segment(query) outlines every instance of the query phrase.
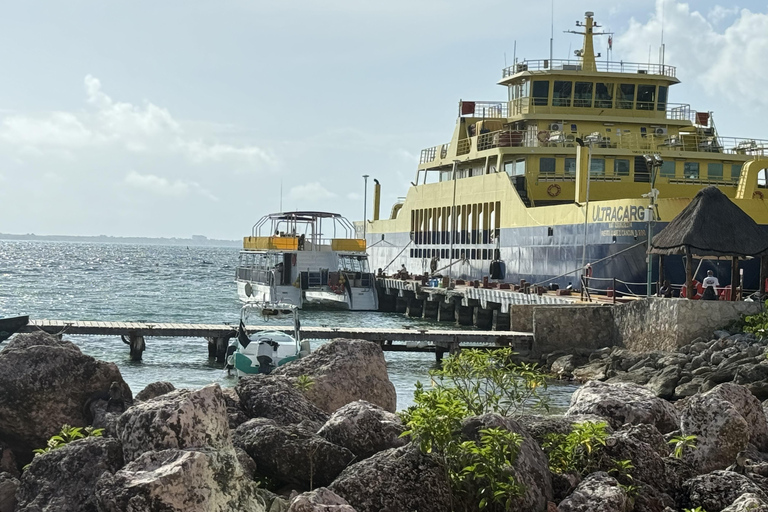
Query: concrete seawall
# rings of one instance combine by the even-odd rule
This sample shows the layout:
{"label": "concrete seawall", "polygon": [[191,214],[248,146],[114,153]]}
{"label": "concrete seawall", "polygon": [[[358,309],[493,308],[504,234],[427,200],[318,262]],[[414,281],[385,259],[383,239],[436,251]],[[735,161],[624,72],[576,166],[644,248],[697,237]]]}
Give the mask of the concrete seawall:
{"label": "concrete seawall", "polygon": [[633,351],[674,350],[700,337],[709,337],[714,330],[724,327],[744,314],[754,314],[762,311],[763,305],[757,302],[696,301],[680,299],[650,298],[616,306],[598,305],[577,305],[536,307],[532,308],[532,330],[534,334],[533,353],[537,355],[559,351],[567,351],[578,348],[591,350],[613,346],[623,347]]}

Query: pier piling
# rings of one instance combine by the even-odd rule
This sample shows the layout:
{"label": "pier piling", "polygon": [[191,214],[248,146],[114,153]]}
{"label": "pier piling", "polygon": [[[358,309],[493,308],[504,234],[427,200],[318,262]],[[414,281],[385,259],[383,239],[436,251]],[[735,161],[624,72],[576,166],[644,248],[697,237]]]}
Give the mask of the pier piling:
{"label": "pier piling", "polygon": [[421,317],[423,312],[424,300],[415,298],[409,298],[408,300],[405,314],[409,317]]}
{"label": "pier piling", "polygon": [[455,306],[455,321],[457,325],[464,326],[468,326],[473,324],[473,307],[469,306],[464,306],[457,303]]}
{"label": "pier piling", "polygon": [[425,319],[437,319],[440,305],[438,301],[434,300],[425,300],[423,307],[423,313],[422,317]]}

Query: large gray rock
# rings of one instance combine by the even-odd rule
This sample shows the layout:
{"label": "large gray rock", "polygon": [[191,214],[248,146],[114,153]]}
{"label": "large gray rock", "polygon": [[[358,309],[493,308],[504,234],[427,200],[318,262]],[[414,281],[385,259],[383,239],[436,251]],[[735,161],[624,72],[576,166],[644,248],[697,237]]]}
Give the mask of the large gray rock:
{"label": "large gray rock", "polygon": [[762,404],[746,387],[732,383],[725,383],[717,386],[706,394],[715,396],[731,404],[741,416],[746,420],[750,430],[749,441],[753,444],[761,451],[768,451],[768,423],[762,409]]}
{"label": "large gray rock", "polygon": [[126,411],[118,420],[117,433],[122,444],[126,461],[132,461],[145,452],[169,449],[190,449],[199,448],[232,449],[225,402],[222,391],[217,383],[194,391],[180,389],[137,404]]}
{"label": "large gray rock", "polygon": [[398,416],[368,402],[360,400],[346,405],[336,411],[317,433],[322,437],[335,444],[347,448],[360,460],[366,458],[380,451],[406,445],[406,440],[400,436],[406,430]]}
{"label": "large gray rock", "polygon": [[176,389],[172,383],[164,381],[157,381],[149,384],[135,396],[135,401],[145,401],[168,393]]}
{"label": "large gray rock", "polygon": [[0,473],[6,472],[17,478],[20,474],[19,469],[17,466],[16,458],[10,447],[1,442],[0,443]]}
{"label": "large gray rock", "polygon": [[675,366],[668,366],[651,378],[645,386],[646,387],[659,398],[670,399],[674,396],[675,391],[681,376],[681,371],[679,367]]}
{"label": "large gray rock", "polygon": [[241,405],[240,397],[239,396],[234,388],[224,388],[222,389],[225,400],[230,429],[234,430],[240,425],[250,419],[248,415],[245,412]]}
{"label": "large gray rock", "polygon": [[13,475],[4,472],[0,472],[0,512],[15,512],[17,504],[16,494],[20,483]]}
{"label": "large gray rock", "polygon": [[385,359],[382,350],[377,344],[362,340],[336,339],[321,346],[317,350],[306,357],[275,369],[273,375],[289,377],[292,381],[303,375],[310,377],[314,382],[311,388],[303,393],[316,405],[328,413],[332,413],[344,405],[359,400],[364,400],[379,406],[388,411],[395,412],[397,399],[395,389],[388,376]]}
{"label": "large gray rock", "polygon": [[685,508],[692,508],[700,507],[708,512],[720,512],[733,503],[742,495],[748,493],[754,494],[760,499],[764,501],[768,499],[763,491],[754,483],[746,477],[735,472],[718,470],[713,472],[695,477],[683,483],[680,499],[680,505]]}
{"label": "large gray rock", "polygon": [[[620,430],[609,436],[606,441],[605,453],[614,461],[630,460],[635,468],[631,470],[632,478],[638,482],[643,482],[658,490],[665,492],[671,492],[670,481],[666,478],[664,457],[658,453],[660,446],[654,446],[661,436],[657,431],[653,435],[637,426]],[[603,471],[609,471],[612,467],[602,467]],[[643,425],[655,431],[655,427]]]}
{"label": "large gray rock", "polygon": [[646,484],[640,483],[636,484],[637,490],[633,500],[635,504],[631,512],[666,512],[673,511],[676,504],[673,498],[668,494],[661,492]]}
{"label": "large gray rock", "polygon": [[251,420],[239,426],[235,433],[235,444],[247,452],[255,461],[259,473],[283,483],[309,489],[330,484],[355,458],[354,454],[345,448],[332,443],[299,425],[277,425],[274,421],[260,418]]}
{"label": "large gray rock", "polygon": [[576,415],[595,415],[605,418],[613,428],[619,428],[626,422],[634,425],[646,423],[654,425],[662,433],[668,433],[678,428],[679,416],[674,407],[668,402],[655,396],[652,392],[640,386],[626,383],[610,384],[595,381],[591,381],[575,391],[571,398],[571,403],[565,417]]}
{"label": "large gray rock", "polygon": [[22,475],[17,495],[18,501],[17,512],[94,512],[98,511],[94,498],[94,493],[97,483],[103,474],[117,472],[123,465],[123,458],[120,444],[115,438],[90,437],[69,443],[62,447],[34,457],[30,466]]}
{"label": "large gray rock", "polygon": [[289,380],[271,375],[257,374],[240,379],[235,389],[240,401],[240,406],[250,418],[266,418],[271,419],[281,425],[297,424],[306,421],[316,423],[318,427],[328,421],[328,415],[312,403],[302,392],[295,388]]}
{"label": "large gray rock", "polygon": [[431,512],[444,512],[452,509],[452,501],[450,485],[443,467],[431,456],[422,454],[416,445],[410,444],[403,447],[380,452],[345,469],[328,488],[346,500],[358,512],[393,512],[408,511]]}
{"label": "large gray rock", "polygon": [[522,487],[522,494],[512,499],[509,509],[521,512],[537,512],[546,508],[548,502],[553,500],[552,476],[548,467],[548,459],[538,444],[517,422],[510,418],[503,417],[497,414],[487,414],[482,416],[469,418],[462,422],[462,434],[464,438],[476,442],[480,440],[480,429],[498,428],[519,434],[523,439],[512,468],[515,479]]}
{"label": "large gray rock", "polygon": [[559,504],[557,508],[558,512],[629,512],[631,508],[631,503],[625,491],[614,478],[603,472],[597,472],[589,475],[581,482],[573,493]]}
{"label": "large gray rock", "polygon": [[343,499],[325,487],[321,487],[299,495],[292,500],[289,507],[288,512],[356,512],[354,508]]}
{"label": "large gray rock", "polygon": [[256,484],[244,477],[242,470],[232,449],[213,450],[203,448],[192,450],[171,449],[145,452],[114,474],[107,473],[99,480],[95,497],[99,512],[242,512],[266,512],[265,503]]}
{"label": "large gray rock", "polygon": [[744,418],[735,407],[715,394],[705,394],[690,397],[682,412],[680,425],[682,434],[686,436],[691,435],[696,435],[696,450],[690,450],[684,455],[684,459],[701,474],[718,469],[724,469],[735,462],[736,455],[748,447],[751,430],[750,426]]}
{"label": "large gray rock", "polygon": [[731,505],[725,508],[722,512],[768,512],[768,503],[758,495],[750,493],[745,493],[738,498]]}
{"label": "large gray rock", "polygon": [[110,385],[115,381],[124,399],[132,400],[131,390],[124,381],[116,365],[100,361],[83,354],[76,345],[43,332],[28,334],[20,334],[11,339],[0,352],[0,438],[11,446],[22,463],[31,457],[31,450],[45,446],[49,438],[59,432],[64,424],[75,426],[86,426],[90,424],[87,405],[94,397],[108,396]]}

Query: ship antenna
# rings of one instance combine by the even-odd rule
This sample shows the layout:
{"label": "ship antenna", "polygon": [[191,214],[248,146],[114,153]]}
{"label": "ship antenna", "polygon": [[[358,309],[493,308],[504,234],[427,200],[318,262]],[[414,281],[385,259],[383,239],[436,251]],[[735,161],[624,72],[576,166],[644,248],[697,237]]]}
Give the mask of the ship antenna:
{"label": "ship antenna", "polygon": [[551,26],[550,49],[550,57],[549,64],[551,70],[553,67],[553,49],[554,29],[554,0],[551,0]]}
{"label": "ship antenna", "polygon": [[661,55],[660,60],[663,69],[665,62],[665,55],[664,32],[664,1],[661,4],[661,46],[660,51]]}
{"label": "ship antenna", "polygon": [[283,211],[282,206],[283,185],[283,183],[282,179],[281,177],[280,184],[280,194],[279,211],[281,212]]}

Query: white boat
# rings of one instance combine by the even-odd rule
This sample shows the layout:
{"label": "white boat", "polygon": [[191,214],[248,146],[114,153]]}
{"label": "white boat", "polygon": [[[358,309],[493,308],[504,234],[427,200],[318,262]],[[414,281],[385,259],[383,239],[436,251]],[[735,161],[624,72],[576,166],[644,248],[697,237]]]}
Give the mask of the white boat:
{"label": "white boat", "polygon": [[[242,307],[240,322],[237,335],[228,349],[227,367],[228,371],[234,370],[237,377],[260,373],[269,374],[274,369],[309,354],[309,342],[300,340],[300,324],[297,306],[289,304],[262,302],[249,302]],[[258,316],[259,323],[272,320],[290,320],[293,324],[293,335],[277,330],[263,330],[248,334],[246,328],[249,317]]]}
{"label": "white boat", "polygon": [[355,237],[355,227],[345,218],[336,213],[302,211],[270,214],[263,217],[253,226],[251,236],[245,237],[236,272],[236,280],[239,298],[244,302],[258,301],[288,303],[303,309],[306,302],[352,310],[378,310],[378,301],[374,276],[369,267],[365,241]]}

